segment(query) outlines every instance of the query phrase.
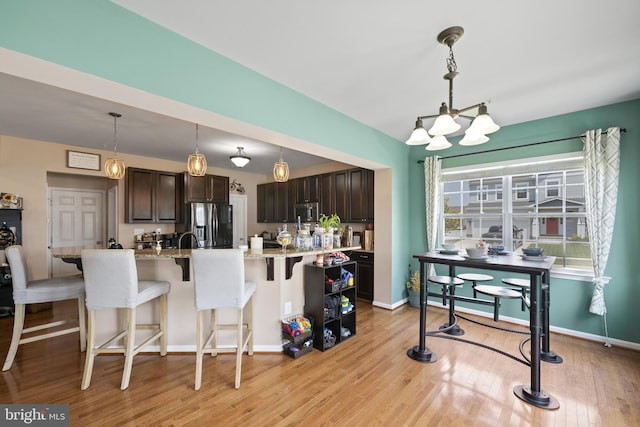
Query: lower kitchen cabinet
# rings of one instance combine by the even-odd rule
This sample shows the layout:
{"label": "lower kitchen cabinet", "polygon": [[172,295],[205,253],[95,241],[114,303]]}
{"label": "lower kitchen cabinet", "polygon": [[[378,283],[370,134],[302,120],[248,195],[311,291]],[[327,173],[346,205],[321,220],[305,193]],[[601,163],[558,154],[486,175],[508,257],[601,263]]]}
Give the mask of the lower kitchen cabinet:
{"label": "lower kitchen cabinet", "polygon": [[358,298],[369,301],[373,301],[374,293],[374,252],[369,252],[353,251],[351,255],[351,260],[357,262],[358,284],[358,290],[357,294]]}
{"label": "lower kitchen cabinet", "polygon": [[304,279],[305,305],[305,315],[313,317],[313,344],[315,348],[324,351],[356,335],[356,308],[357,286],[357,263],[350,261],[340,264],[322,267],[318,267],[314,265],[306,265]]}

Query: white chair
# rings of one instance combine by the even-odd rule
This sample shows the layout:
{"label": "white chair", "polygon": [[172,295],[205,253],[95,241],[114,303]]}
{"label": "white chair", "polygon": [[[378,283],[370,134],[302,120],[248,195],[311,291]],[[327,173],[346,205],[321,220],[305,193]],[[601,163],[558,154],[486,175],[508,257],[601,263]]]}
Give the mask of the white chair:
{"label": "white chair", "polygon": [[[196,339],[197,351],[195,385],[195,389],[199,390],[201,386],[203,354],[208,353],[214,356],[218,353],[236,352],[236,359],[235,389],[240,387],[242,357],[243,349],[247,346],[249,356],[253,354],[253,327],[252,298],[256,290],[256,283],[244,281],[244,253],[242,249],[202,249],[191,251],[194,276],[194,293],[196,313]],[[221,329],[236,329],[236,346],[220,348],[217,339]],[[237,320],[235,324],[217,324],[216,309],[237,309]],[[210,326],[207,337],[203,341],[203,315],[210,312]],[[246,312],[247,320],[242,315],[246,306]]]}
{"label": "white chair", "polygon": [[[134,251],[130,249],[84,249],[81,254],[86,290],[86,303],[89,316],[88,331],[88,345],[81,389],[86,390],[90,385],[95,355],[105,353],[121,353],[126,356],[121,385],[122,391],[128,387],[132,368],[133,357],[153,341],[160,339],[160,353],[163,357],[167,352],[166,339],[167,295],[170,290],[170,282],[163,281],[138,280]],[[96,310],[115,309],[126,313],[124,329],[98,347],[95,343],[96,321]],[[136,324],[136,307],[157,298],[160,298],[160,322],[152,324]],[[153,335],[137,346],[135,344],[136,329],[153,330]],[[120,339],[124,339],[124,346],[110,346]]]}
{"label": "white chair", "polygon": [[[71,333],[79,332],[80,346],[81,351],[85,351],[86,345],[85,313],[84,304],[84,281],[80,275],[28,281],[27,276],[27,267],[22,246],[18,245],[6,247],[5,254],[11,270],[15,308],[14,326],[12,338],[8,353],[2,370],[7,371],[12,367],[19,345],[50,338]],[[69,299],[78,299],[78,319],[58,321],[24,328],[26,305],[30,304],[60,301]],[[64,325],[72,321],[77,322],[77,326],[48,332],[38,335],[31,335],[31,333]]]}

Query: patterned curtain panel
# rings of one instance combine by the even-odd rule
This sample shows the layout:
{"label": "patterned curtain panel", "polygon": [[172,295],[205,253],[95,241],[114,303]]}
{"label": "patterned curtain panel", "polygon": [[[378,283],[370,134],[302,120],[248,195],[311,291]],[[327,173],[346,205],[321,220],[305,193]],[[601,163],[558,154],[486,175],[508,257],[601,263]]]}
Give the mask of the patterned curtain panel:
{"label": "patterned curtain panel", "polygon": [[[426,157],[424,161],[425,193],[426,224],[427,238],[427,246],[429,252],[435,251],[438,231],[438,227],[441,197],[441,159],[435,155],[431,157]],[[433,265],[432,264],[429,274],[435,274]]]}
{"label": "patterned curtain panel", "polygon": [[585,183],[587,217],[587,224],[594,270],[594,289],[589,311],[594,314],[605,316],[605,329],[606,327],[606,307],[604,297],[604,288],[610,279],[603,277],[610,250],[615,218],[619,175],[620,139],[620,128],[609,128],[604,135],[600,129],[587,131],[583,138],[584,146]]}

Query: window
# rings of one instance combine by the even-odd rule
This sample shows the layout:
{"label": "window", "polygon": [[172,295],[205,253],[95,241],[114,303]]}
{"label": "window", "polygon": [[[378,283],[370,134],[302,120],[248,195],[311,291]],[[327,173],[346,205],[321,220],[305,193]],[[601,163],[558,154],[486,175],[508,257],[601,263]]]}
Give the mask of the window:
{"label": "window", "polygon": [[[498,165],[485,165],[481,168],[471,170],[467,168],[443,169],[442,204],[443,208],[440,241],[454,244],[461,249],[472,247],[480,240],[492,245],[503,245],[505,250],[520,254],[522,249],[528,247],[543,247],[545,255],[556,256],[554,273],[561,269],[563,273],[590,274],[592,270],[589,241],[587,237],[584,174],[581,157],[563,155],[550,158],[527,159],[527,164],[506,163]],[[493,192],[496,197],[486,197]]]}

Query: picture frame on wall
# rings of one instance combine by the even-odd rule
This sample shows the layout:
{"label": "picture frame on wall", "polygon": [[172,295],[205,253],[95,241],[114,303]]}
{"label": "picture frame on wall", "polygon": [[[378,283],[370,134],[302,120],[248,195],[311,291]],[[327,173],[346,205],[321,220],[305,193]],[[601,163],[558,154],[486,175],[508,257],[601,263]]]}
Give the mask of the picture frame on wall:
{"label": "picture frame on wall", "polygon": [[70,150],[67,150],[67,167],[70,168],[82,169],[100,171],[101,169],[101,158],[100,154],[89,153]]}

